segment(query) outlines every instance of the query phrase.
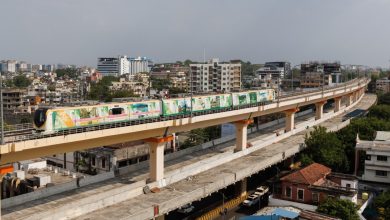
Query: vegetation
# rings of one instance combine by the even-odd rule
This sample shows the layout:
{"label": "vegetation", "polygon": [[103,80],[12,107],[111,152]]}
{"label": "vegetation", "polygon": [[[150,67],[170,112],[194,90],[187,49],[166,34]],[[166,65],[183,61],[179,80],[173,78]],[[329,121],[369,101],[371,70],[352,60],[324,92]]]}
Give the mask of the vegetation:
{"label": "vegetation", "polygon": [[153,88],[159,91],[160,91],[164,89],[170,89],[171,85],[172,85],[170,80],[166,79],[161,79],[151,78],[152,85],[152,89]]}
{"label": "vegetation", "polygon": [[340,217],[344,220],[358,220],[360,219],[357,213],[357,210],[355,204],[348,200],[338,199],[328,198],[327,200],[319,205],[316,211],[325,214],[340,218]]}
{"label": "vegetation", "polygon": [[345,153],[345,147],[341,141],[337,137],[336,133],[330,132],[326,132],[326,128],[322,127],[314,127],[314,131],[311,131],[309,136],[305,136],[305,143],[307,147],[301,155],[301,163],[305,166],[315,161],[316,162],[329,166],[333,170],[337,172],[342,172],[349,169],[349,163]]}
{"label": "vegetation", "polygon": [[[355,164],[355,149],[357,134],[359,134],[359,138],[363,140],[374,140],[376,131],[390,131],[390,94],[386,94],[379,96],[379,105],[371,107],[368,115],[364,118],[353,119],[347,127],[337,132],[333,132],[327,133],[325,128],[318,127],[307,136],[305,140],[307,147],[300,155],[299,158],[303,165],[307,165],[314,162],[322,163],[337,172],[352,173],[354,169],[353,165]],[[359,161],[359,167],[363,167],[365,154],[361,154]]]}
{"label": "vegetation", "polygon": [[188,135],[188,139],[185,140],[183,144],[181,144],[180,148],[183,149],[200,145],[208,141],[214,140],[215,139],[220,138],[221,134],[220,135],[221,127],[219,126],[211,126],[211,127],[196,129],[190,131]]}
{"label": "vegetation", "polygon": [[12,81],[12,86],[19,88],[25,88],[29,86],[31,82],[30,81],[25,75],[18,75],[14,77]]}
{"label": "vegetation", "polygon": [[134,96],[133,92],[131,91],[125,90],[110,92],[109,86],[110,87],[112,83],[113,82],[118,81],[120,80],[116,77],[112,76],[106,76],[102,78],[102,80],[97,83],[91,85],[90,93],[88,94],[88,98],[94,100],[106,101],[107,102],[112,101],[113,98],[129,97]]}
{"label": "vegetation", "polygon": [[64,77],[66,76],[73,79],[73,78],[77,78],[78,77],[78,73],[77,69],[73,68],[67,68],[63,69],[56,69],[55,71],[57,75],[57,77]]}
{"label": "vegetation", "polygon": [[390,191],[387,191],[382,193],[377,197],[376,197],[373,204],[377,211],[378,211],[379,217],[378,219],[382,219],[385,220],[390,219]]}

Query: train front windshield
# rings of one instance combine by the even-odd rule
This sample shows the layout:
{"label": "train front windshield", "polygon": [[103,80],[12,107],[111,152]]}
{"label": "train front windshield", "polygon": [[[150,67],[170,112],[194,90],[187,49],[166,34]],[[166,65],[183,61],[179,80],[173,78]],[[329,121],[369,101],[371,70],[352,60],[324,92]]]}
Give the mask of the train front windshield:
{"label": "train front windshield", "polygon": [[45,123],[46,119],[46,112],[49,110],[47,109],[39,109],[35,111],[34,118],[34,122],[35,126],[39,128],[40,127]]}

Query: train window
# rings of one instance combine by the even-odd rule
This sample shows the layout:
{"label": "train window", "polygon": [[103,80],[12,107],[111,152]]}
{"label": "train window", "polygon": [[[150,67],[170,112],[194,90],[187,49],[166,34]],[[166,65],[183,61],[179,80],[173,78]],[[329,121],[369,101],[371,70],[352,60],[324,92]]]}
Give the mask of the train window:
{"label": "train window", "polygon": [[123,114],[124,113],[124,109],[122,108],[113,108],[110,110],[110,114],[115,115]]}

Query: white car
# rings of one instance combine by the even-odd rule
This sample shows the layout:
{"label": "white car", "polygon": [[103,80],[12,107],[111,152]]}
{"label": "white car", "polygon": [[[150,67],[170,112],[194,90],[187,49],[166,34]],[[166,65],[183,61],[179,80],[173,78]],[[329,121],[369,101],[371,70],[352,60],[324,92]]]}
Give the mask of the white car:
{"label": "white car", "polygon": [[257,188],[255,193],[256,193],[260,196],[262,196],[268,193],[269,189],[267,186],[261,186]]}
{"label": "white car", "polygon": [[245,206],[249,207],[255,204],[259,201],[260,197],[260,196],[255,193],[256,194],[250,194],[252,195],[248,196],[246,200],[244,200],[242,204]]}
{"label": "white car", "polygon": [[178,208],[177,212],[185,214],[189,213],[193,211],[195,207],[189,204],[188,204],[184,206],[182,206],[179,210]]}

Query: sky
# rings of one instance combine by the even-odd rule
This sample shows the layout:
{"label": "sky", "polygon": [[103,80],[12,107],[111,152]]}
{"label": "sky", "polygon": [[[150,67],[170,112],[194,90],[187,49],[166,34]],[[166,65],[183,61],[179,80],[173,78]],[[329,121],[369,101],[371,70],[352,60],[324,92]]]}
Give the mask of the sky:
{"label": "sky", "polygon": [[343,64],[358,64],[372,66],[390,67],[390,0],[384,0],[216,0],[145,0],[139,1],[123,0],[4,0],[1,2],[0,59],[14,59],[43,64],[56,63],[96,66],[97,58],[121,55],[150,57],[154,62],[171,62],[188,59],[202,62],[205,54],[206,59],[216,57],[222,60],[240,59],[254,63],[263,63],[269,61],[291,61],[293,65],[312,60],[339,61]]}

